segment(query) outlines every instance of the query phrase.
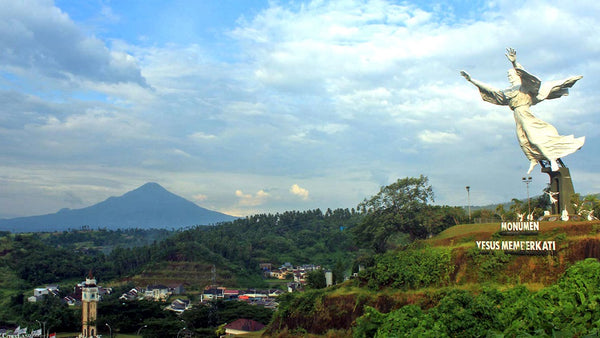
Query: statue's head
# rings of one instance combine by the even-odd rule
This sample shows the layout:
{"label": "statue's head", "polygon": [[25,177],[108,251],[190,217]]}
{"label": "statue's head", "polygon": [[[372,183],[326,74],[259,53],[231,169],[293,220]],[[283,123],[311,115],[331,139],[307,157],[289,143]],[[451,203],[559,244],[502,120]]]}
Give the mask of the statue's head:
{"label": "statue's head", "polygon": [[516,86],[514,85],[519,85],[521,84],[521,80],[516,71],[514,68],[512,68],[508,70],[508,79],[511,84],[511,85]]}

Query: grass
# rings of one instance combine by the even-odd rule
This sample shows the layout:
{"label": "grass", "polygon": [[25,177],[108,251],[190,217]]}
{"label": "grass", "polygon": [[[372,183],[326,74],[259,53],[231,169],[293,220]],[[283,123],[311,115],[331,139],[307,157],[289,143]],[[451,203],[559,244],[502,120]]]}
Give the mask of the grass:
{"label": "grass", "polygon": [[483,223],[481,224],[467,224],[457,225],[447,229],[442,232],[434,237],[434,239],[439,240],[457,237],[463,237],[473,233],[484,232],[489,232],[490,235],[499,230],[499,223]]}

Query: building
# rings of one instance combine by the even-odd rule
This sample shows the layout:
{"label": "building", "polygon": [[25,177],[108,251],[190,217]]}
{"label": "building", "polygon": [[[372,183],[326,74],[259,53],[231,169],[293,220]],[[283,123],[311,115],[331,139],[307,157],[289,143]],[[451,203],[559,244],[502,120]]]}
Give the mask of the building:
{"label": "building", "polygon": [[[85,282],[78,283],[74,288],[73,292],[70,296],[77,300],[77,301],[81,301],[82,299],[82,291],[85,286],[86,282],[84,281]],[[98,301],[102,301],[102,296],[105,295],[112,293],[112,288],[105,288],[99,285],[97,285],[98,295]]]}
{"label": "building", "polygon": [[272,270],[272,264],[270,263],[260,263],[259,266],[262,271],[268,271]]}
{"label": "building", "polygon": [[42,299],[45,295],[59,296],[59,293],[58,286],[54,285],[49,285],[45,287],[47,288],[35,288],[33,292],[33,296],[29,297],[28,296],[28,301],[33,303],[38,301]]}
{"label": "building", "polygon": [[90,272],[82,288],[82,333],[80,337],[85,338],[93,338],[97,337],[97,329],[96,325],[98,297],[98,289],[95,278],[93,276]]}
{"label": "building", "polygon": [[171,293],[168,287],[164,285],[151,285],[146,288],[145,294],[145,298],[148,299],[152,299],[156,301],[165,301],[171,294]]}
{"label": "building", "polygon": [[327,270],[326,272],[325,270],[326,286],[328,287],[333,285],[333,276],[332,271]]}
{"label": "building", "polygon": [[168,310],[176,312],[176,313],[180,314],[189,309],[192,307],[191,301],[189,300],[175,299],[170,305],[166,307],[166,310]]}
{"label": "building", "polygon": [[208,286],[207,286],[203,292],[201,296],[201,302],[211,301],[220,299],[224,299],[224,293],[225,289],[224,287]]}
{"label": "building", "polygon": [[238,298],[240,293],[239,290],[225,289],[223,292],[223,294],[225,299],[236,299]]}

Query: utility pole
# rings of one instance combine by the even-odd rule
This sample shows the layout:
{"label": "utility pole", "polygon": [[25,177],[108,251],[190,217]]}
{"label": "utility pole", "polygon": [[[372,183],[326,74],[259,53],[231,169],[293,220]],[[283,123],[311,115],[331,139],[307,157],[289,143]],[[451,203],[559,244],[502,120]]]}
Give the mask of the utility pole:
{"label": "utility pole", "polygon": [[529,183],[533,182],[532,181],[532,177],[530,176],[528,177],[522,177],[522,181],[525,183],[526,183],[527,190],[528,208],[528,219],[531,214],[531,207],[529,191]]}
{"label": "utility pole", "polygon": [[212,285],[215,286],[216,286],[216,267],[213,263],[211,270],[211,275]]}
{"label": "utility pole", "polygon": [[468,211],[469,223],[471,223],[471,214],[470,197],[470,186],[466,186],[467,195],[468,205]]}

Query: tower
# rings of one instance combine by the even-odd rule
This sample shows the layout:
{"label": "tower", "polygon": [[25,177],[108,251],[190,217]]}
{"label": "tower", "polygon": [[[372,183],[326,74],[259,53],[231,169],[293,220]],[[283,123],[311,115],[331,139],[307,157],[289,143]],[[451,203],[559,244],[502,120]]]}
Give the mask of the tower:
{"label": "tower", "polygon": [[97,329],[96,325],[98,296],[98,288],[95,279],[90,270],[82,289],[82,338],[92,338],[97,337]]}
{"label": "tower", "polygon": [[548,164],[542,161],[540,163],[542,167],[542,172],[548,174],[550,178],[550,191],[557,194],[557,203],[552,204],[552,214],[561,214],[562,211],[566,209],[569,215],[575,214],[573,207],[571,204],[571,198],[575,193],[569,170],[560,159],[557,160],[560,166],[558,171],[552,171]]}

